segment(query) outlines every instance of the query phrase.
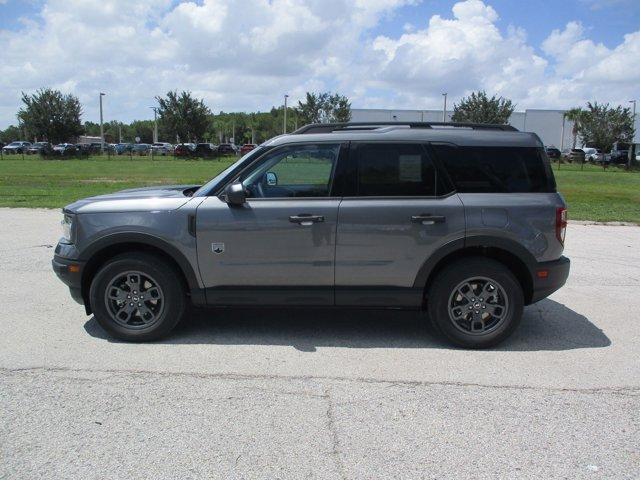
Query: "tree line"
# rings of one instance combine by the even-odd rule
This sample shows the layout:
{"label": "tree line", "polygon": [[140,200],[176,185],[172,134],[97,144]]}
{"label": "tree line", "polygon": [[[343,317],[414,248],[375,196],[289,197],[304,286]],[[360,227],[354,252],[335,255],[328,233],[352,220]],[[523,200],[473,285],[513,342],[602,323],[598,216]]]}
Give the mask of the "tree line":
{"label": "tree line", "polygon": [[[269,112],[235,113],[220,112],[215,115],[202,99],[194,97],[191,92],[170,91],[164,96],[156,96],[158,119],[158,140],[172,142],[202,142],[221,143],[234,139],[235,143],[259,143],[284,132],[285,107],[272,107]],[[94,122],[81,122],[82,106],[77,97],[47,88],[30,95],[22,94],[22,106],[17,114],[18,126],[11,126],[0,132],[0,141],[5,143],[20,139],[37,139],[57,143],[68,141],[80,135],[100,136],[100,125]],[[589,102],[585,107],[572,108],[565,113],[565,118],[573,123],[572,131],[574,149],[580,137],[582,144],[609,151],[615,142],[631,142],[634,137],[634,120],[630,108]],[[294,106],[287,108],[286,131],[290,132],[308,123],[348,122],[351,118],[351,105],[349,99],[342,95],[328,92],[320,93],[307,92],[304,99]],[[472,93],[453,106],[452,121],[457,122],[507,124],[516,106],[510,99],[495,95],[490,98],[484,90]],[[105,142],[132,142],[138,137],[143,144],[153,142],[154,120],[137,120],[129,123],[108,120],[104,125]]]}
{"label": "tree line", "polygon": [[[273,107],[267,112],[221,112],[214,114],[202,99],[197,98],[189,91],[170,91],[164,96],[156,96],[158,121],[158,140],[173,143],[203,142],[220,143],[234,139],[235,143],[260,143],[284,132],[285,106]],[[81,135],[100,136],[100,124],[89,121],[82,123],[83,108],[77,96],[46,88],[29,95],[22,93],[22,106],[17,114],[18,126],[12,125],[0,132],[0,142],[6,143],[16,140],[31,140],[48,141],[55,144],[69,141]],[[349,121],[351,117],[351,105],[348,98],[340,94],[327,92],[321,93],[306,92],[305,99],[286,109],[286,131],[290,132],[308,123]],[[129,123],[112,120],[103,123],[105,141],[109,143],[132,142],[139,137],[141,143],[152,143],[155,124],[154,120],[135,120]]]}

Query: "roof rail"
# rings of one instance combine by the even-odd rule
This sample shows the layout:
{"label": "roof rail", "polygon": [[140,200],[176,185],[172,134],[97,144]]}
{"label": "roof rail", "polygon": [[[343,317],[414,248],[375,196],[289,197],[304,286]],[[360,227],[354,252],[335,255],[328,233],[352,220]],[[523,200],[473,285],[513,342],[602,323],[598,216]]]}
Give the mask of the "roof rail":
{"label": "roof rail", "polygon": [[384,127],[397,127],[430,129],[435,127],[446,128],[464,128],[476,130],[518,131],[514,126],[503,124],[487,124],[456,122],[355,122],[351,123],[319,123],[306,125],[292,132],[292,134],[313,134],[330,133],[340,131],[372,131],[380,129]]}

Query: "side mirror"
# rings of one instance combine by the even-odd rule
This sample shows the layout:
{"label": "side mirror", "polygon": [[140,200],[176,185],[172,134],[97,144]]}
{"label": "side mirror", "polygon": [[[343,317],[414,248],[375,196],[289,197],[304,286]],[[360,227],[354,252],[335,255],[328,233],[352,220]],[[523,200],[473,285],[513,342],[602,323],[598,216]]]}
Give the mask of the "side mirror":
{"label": "side mirror", "polygon": [[237,182],[230,185],[225,189],[226,201],[229,205],[235,206],[239,206],[243,205],[246,201],[246,193],[244,187],[241,182]]}
{"label": "side mirror", "polygon": [[266,178],[266,182],[267,186],[277,186],[278,182],[278,178],[275,172],[267,172],[265,176]]}

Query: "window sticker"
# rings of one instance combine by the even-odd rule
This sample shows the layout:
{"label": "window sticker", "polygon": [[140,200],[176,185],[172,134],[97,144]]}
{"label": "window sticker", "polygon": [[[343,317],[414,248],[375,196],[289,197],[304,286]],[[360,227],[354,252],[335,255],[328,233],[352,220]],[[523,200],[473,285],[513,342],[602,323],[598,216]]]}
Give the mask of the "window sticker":
{"label": "window sticker", "polygon": [[399,181],[412,182],[422,182],[422,160],[421,155],[399,155]]}

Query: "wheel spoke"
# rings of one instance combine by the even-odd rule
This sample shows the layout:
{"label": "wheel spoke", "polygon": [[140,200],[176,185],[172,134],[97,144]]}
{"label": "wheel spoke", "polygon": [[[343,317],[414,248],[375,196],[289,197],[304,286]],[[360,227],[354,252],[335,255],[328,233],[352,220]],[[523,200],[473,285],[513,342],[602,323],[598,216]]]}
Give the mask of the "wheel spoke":
{"label": "wheel spoke", "polygon": [[474,312],[472,318],[470,322],[470,328],[472,332],[481,332],[486,329],[485,328],[485,324],[484,319],[483,319],[481,314],[477,313]]}
{"label": "wheel spoke", "polygon": [[131,273],[127,275],[127,283],[130,287],[132,292],[139,292],[140,290],[140,285],[141,281],[140,276],[139,274]]}
{"label": "wheel spoke", "polygon": [[497,291],[495,287],[491,282],[487,282],[482,290],[481,294],[484,299],[486,300],[489,298],[493,297]]}
{"label": "wheel spoke", "polygon": [[147,289],[142,292],[145,297],[145,300],[154,300],[159,299],[161,298],[161,294],[159,289],[158,288],[154,286]]}
{"label": "wheel spoke", "polygon": [[155,319],[155,315],[150,308],[149,308],[143,303],[137,307],[137,310],[141,321],[146,324],[154,320]]}
{"label": "wheel spoke", "polygon": [[126,292],[119,287],[115,286],[111,286],[109,289],[108,296],[110,299],[118,301],[122,301],[126,300],[127,296],[127,292]]}
{"label": "wheel spoke", "polygon": [[[458,293],[464,297],[467,301],[467,303],[471,303],[472,302],[473,294],[473,289],[470,283],[465,283],[458,288]],[[467,292],[462,291],[465,288],[467,288]]]}
{"label": "wheel spoke", "polygon": [[125,303],[125,305],[117,311],[116,316],[119,320],[127,324],[130,320],[134,311],[134,307],[132,307],[129,303]]}
{"label": "wheel spoke", "polygon": [[493,316],[497,318],[502,318],[507,310],[502,305],[492,304],[486,304],[486,312]]}

